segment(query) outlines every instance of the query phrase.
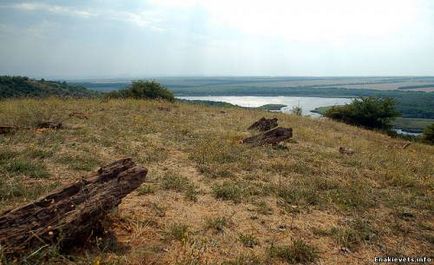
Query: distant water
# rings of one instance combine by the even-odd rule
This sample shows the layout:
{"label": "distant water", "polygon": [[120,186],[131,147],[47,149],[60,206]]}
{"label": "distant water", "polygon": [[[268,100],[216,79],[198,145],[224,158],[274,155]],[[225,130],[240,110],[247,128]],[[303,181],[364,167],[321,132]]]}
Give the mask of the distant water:
{"label": "distant water", "polygon": [[281,109],[282,113],[283,112],[289,113],[293,107],[300,106],[303,112],[303,115],[320,116],[319,114],[311,112],[313,110],[319,107],[339,105],[343,105],[351,102],[353,100],[350,98],[333,98],[311,97],[273,96],[269,97],[255,96],[193,96],[189,97],[179,97],[180,99],[193,100],[203,100],[212,101],[225,102],[243,107],[259,107],[268,104],[280,104],[288,106]]}

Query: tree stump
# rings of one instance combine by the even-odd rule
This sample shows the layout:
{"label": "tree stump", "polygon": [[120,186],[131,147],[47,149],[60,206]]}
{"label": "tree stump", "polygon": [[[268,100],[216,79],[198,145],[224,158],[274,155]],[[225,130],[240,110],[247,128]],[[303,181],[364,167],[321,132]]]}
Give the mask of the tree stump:
{"label": "tree stump", "polygon": [[51,193],[45,197],[21,207],[4,212],[0,217],[0,243],[2,252],[7,255],[18,255],[46,245],[55,244],[64,247],[72,245],[84,236],[89,235],[101,219],[113,208],[120,204],[121,199],[141,185],[145,179],[147,173],[147,169],[137,166],[131,159],[127,158],[114,162],[99,169],[97,173],[86,179],[81,180]]}
{"label": "tree stump", "polygon": [[292,136],[292,128],[285,128],[279,127],[274,129],[273,129],[261,134],[250,137],[247,138],[242,141],[242,143],[250,144],[254,146],[259,146],[269,144],[275,145],[283,141],[290,139]]}
{"label": "tree stump", "polygon": [[249,130],[267,131],[278,126],[278,120],[277,118],[267,119],[264,117],[261,118],[261,119],[253,123],[248,129]]}

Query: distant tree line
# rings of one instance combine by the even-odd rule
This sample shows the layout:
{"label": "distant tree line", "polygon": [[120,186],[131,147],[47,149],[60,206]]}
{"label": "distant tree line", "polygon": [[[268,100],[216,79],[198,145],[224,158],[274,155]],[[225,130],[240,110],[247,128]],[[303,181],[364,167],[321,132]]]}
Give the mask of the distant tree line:
{"label": "distant tree line", "polygon": [[100,93],[90,90],[86,89],[85,87],[74,85],[68,85],[65,81],[61,82],[57,81],[47,81],[43,79],[39,80],[31,79],[27,77],[21,76],[0,76],[0,99],[11,98],[36,97],[47,97],[51,96],[68,97],[93,97],[98,95]]}
{"label": "distant tree line", "polygon": [[357,89],[350,89],[338,87],[325,87],[311,86],[289,87],[278,87],[254,85],[250,86],[241,84],[242,85],[221,86],[211,84],[198,86],[188,85],[171,85],[170,88],[177,96],[294,96],[317,97],[370,97],[393,98],[396,104],[396,109],[400,112],[402,117],[409,118],[419,118],[434,119],[434,92],[391,90]]}

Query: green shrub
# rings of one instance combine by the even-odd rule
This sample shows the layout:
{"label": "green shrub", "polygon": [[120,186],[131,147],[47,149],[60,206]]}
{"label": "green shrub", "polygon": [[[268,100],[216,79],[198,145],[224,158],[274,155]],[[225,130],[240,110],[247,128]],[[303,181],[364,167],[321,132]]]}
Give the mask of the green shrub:
{"label": "green shrub", "polygon": [[234,183],[228,182],[224,182],[223,184],[214,186],[213,189],[214,194],[216,198],[224,200],[231,200],[237,203],[241,202],[242,196],[242,191],[240,187]]}
{"label": "green shrub", "polygon": [[227,218],[223,217],[216,217],[218,218],[207,219],[206,222],[206,229],[211,229],[218,233],[219,233],[223,232],[226,227],[228,226],[228,222]]}
{"label": "green shrub", "polygon": [[116,91],[111,92],[107,94],[107,97],[112,98],[124,98],[145,99],[161,99],[170,101],[174,101],[175,97],[171,91],[164,87],[159,83],[155,81],[147,81],[140,80],[136,81],[133,81],[131,85],[127,88]]}
{"label": "green shrub", "polygon": [[259,244],[258,240],[254,235],[250,234],[239,234],[239,239],[243,245],[243,246],[247,247],[252,248],[257,245]]}
{"label": "green shrub", "polygon": [[434,123],[432,123],[432,124],[426,127],[423,132],[423,141],[430,144],[434,144]]}
{"label": "green shrub", "polygon": [[187,226],[188,225],[175,223],[176,224],[172,224],[166,232],[167,239],[176,240],[185,242],[188,238],[189,234],[189,227]]}
{"label": "green shrub", "polygon": [[338,120],[349,124],[358,125],[372,129],[391,129],[393,119],[400,115],[395,106],[395,101],[390,98],[366,97],[362,97],[360,98],[354,99],[352,103],[342,106],[336,106],[332,107],[325,112],[325,116],[335,120]]}

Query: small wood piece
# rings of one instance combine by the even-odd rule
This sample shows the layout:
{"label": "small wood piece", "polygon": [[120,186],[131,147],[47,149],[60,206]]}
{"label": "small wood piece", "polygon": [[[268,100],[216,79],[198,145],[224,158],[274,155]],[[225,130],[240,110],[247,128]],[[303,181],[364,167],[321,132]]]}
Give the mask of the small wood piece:
{"label": "small wood piece", "polygon": [[273,129],[261,134],[250,137],[247,138],[242,141],[242,143],[250,144],[255,146],[259,146],[269,144],[275,145],[281,142],[289,139],[293,136],[292,132],[292,128],[285,128],[280,127]]}
{"label": "small wood piece", "polygon": [[70,119],[71,118],[74,117],[80,119],[86,119],[87,121],[88,117],[88,114],[81,112],[73,112],[69,114]]}
{"label": "small wood piece", "polygon": [[264,117],[262,117],[262,118],[252,124],[248,129],[249,130],[267,131],[278,126],[278,120],[277,118],[267,119]]}
{"label": "small wood piece", "polygon": [[63,124],[62,122],[46,121],[41,121],[43,122],[39,122],[36,126],[36,128],[41,129],[61,129],[63,128]]}
{"label": "small wood piece", "polygon": [[348,155],[352,155],[354,154],[354,150],[353,150],[349,148],[343,147],[339,147],[339,151],[341,154]]}
{"label": "small wood piece", "polygon": [[31,250],[50,244],[57,244],[63,247],[74,245],[84,236],[89,235],[99,222],[110,210],[118,205],[124,197],[141,185],[145,179],[147,173],[147,169],[137,166],[131,159],[127,158],[114,162],[99,169],[96,174],[87,179],[83,179],[54,192],[36,201],[15,209],[4,212],[0,217],[0,244],[2,252],[7,255],[19,255]]}

